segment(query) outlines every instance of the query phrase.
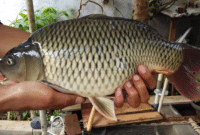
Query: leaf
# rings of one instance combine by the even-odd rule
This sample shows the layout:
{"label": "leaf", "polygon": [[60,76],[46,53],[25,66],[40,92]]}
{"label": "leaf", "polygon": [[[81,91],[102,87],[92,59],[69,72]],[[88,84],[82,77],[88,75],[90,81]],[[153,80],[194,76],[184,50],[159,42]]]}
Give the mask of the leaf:
{"label": "leaf", "polygon": [[37,23],[42,26],[44,26],[44,22],[42,20],[38,20]]}
{"label": "leaf", "polygon": [[18,14],[23,18],[27,17],[27,15],[21,12]]}
{"label": "leaf", "polygon": [[69,17],[69,14],[65,11],[61,11],[61,13],[67,17]]}

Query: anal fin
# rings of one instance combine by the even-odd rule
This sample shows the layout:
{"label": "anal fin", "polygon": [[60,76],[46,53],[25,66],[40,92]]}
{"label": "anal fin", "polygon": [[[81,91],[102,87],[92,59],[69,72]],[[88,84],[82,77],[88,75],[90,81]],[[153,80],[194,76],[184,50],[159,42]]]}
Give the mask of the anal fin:
{"label": "anal fin", "polygon": [[114,102],[108,98],[104,97],[88,97],[95,109],[101,114],[105,117],[111,120],[117,121],[117,119],[115,113],[114,106]]}

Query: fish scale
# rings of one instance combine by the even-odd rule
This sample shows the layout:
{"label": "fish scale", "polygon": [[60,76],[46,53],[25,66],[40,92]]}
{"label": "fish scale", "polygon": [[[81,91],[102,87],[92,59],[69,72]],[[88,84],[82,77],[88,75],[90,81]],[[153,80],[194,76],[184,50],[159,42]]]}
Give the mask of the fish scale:
{"label": "fish scale", "polygon": [[137,21],[121,18],[111,17],[99,15],[92,15],[86,17],[59,22],[50,25],[36,31],[24,42],[9,51],[0,62],[0,71],[9,79],[20,82],[23,81],[40,81],[61,92],[77,94],[88,98],[94,106],[101,114],[110,119],[116,120],[114,112],[114,105],[112,101],[106,98],[106,95],[113,94],[117,87],[123,87],[123,84],[130,79],[133,75],[137,73],[137,67],[140,65],[145,65],[151,72],[158,73],[164,73],[180,93],[186,97],[193,100],[198,100],[200,97],[200,88],[194,75],[193,74],[194,71],[199,72],[200,66],[200,61],[196,58],[200,56],[200,49],[186,44],[182,44],[168,41],[161,37],[156,30],[147,25]]}

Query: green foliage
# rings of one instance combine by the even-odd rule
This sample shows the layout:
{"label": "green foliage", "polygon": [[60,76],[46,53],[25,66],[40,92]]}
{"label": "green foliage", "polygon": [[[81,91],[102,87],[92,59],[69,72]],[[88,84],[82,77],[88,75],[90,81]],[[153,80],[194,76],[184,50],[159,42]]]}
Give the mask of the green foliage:
{"label": "green foliage", "polygon": [[128,19],[133,19],[133,14],[132,12],[130,16],[128,16]]}
{"label": "green foliage", "polygon": [[162,1],[160,0],[149,0],[149,11],[150,13],[154,13],[158,12],[161,5],[162,5]]}
{"label": "green foliage", "polygon": [[[60,20],[62,20],[63,16],[65,19],[69,18],[73,18],[77,15],[76,14],[75,10],[71,8],[71,9],[64,11],[60,11],[60,12],[56,10],[52,7],[48,7],[50,8],[43,8],[39,9],[34,12],[35,18],[35,26],[36,30],[41,28],[45,26],[56,22]],[[25,31],[29,32],[29,27],[27,11],[25,8],[23,11],[19,13],[20,18],[17,17],[15,21],[11,22],[12,23],[8,26],[13,26],[13,27],[21,29]]]}
{"label": "green foliage", "polygon": [[29,111],[26,111],[22,113],[23,118],[25,118],[27,116],[28,112]]}
{"label": "green foliage", "polygon": [[[10,112],[10,120],[14,120],[18,117],[13,113],[15,112]],[[6,115],[7,117],[7,114]]]}
{"label": "green foliage", "polygon": [[[48,112],[46,113],[46,117],[47,121],[49,121],[52,115],[53,116],[60,116],[59,111],[60,110],[55,110],[54,109],[53,114],[51,114]],[[63,117],[62,115],[61,117]]]}

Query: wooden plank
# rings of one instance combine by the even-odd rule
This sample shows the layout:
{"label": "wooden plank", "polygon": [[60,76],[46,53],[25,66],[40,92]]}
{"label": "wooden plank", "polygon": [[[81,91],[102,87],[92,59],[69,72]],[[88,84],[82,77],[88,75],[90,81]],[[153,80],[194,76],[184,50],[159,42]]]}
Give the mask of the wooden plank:
{"label": "wooden plank", "polygon": [[119,108],[115,107],[115,112],[117,115],[120,114],[133,113],[145,111],[151,111],[155,109],[149,104],[145,103],[141,103],[139,107],[135,108],[130,107],[130,105],[126,103],[125,103],[122,108]]}
{"label": "wooden plank", "polygon": [[[130,107],[126,102],[122,108],[115,108],[116,113],[118,121],[117,122],[113,121],[110,120],[104,117],[99,113],[96,110],[94,117],[92,127],[102,127],[115,125],[131,123],[142,122],[146,121],[159,120],[163,118],[158,112],[153,112],[152,113],[153,109],[150,105],[146,103],[142,103],[138,108],[134,108]],[[91,110],[92,105],[88,103],[89,104],[84,104],[80,107],[82,107],[82,115],[84,128],[88,127],[87,126],[88,121]],[[150,112],[145,112],[147,111],[152,111]]]}
{"label": "wooden plank", "polygon": [[73,115],[69,115],[65,116],[65,129],[67,133],[67,135],[72,135],[81,134],[81,129],[77,114],[71,114]]}
{"label": "wooden plank", "polygon": [[[165,96],[163,101],[163,105],[172,104],[187,104],[191,102],[190,100],[183,97],[184,96],[178,95],[180,96]],[[147,102],[152,105],[153,105],[155,100],[155,96],[150,96],[150,100]]]}

